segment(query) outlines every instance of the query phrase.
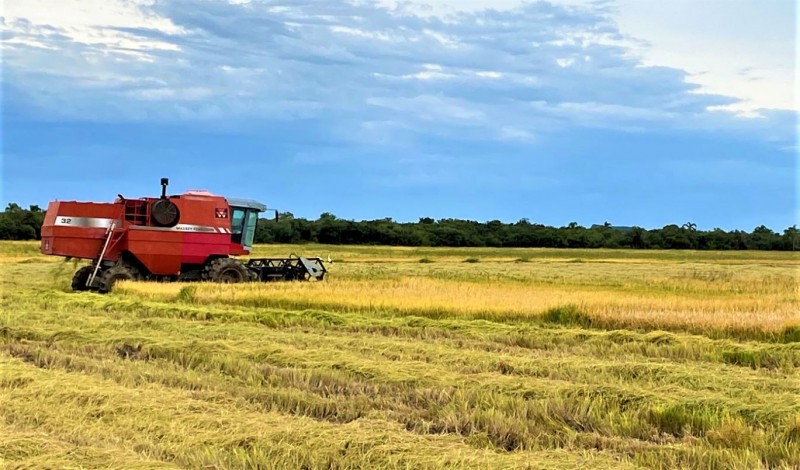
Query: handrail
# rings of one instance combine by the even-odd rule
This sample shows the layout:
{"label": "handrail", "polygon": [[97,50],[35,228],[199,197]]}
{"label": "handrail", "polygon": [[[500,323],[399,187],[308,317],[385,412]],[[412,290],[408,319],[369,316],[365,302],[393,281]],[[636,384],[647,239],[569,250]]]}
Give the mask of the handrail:
{"label": "handrail", "polygon": [[110,243],[110,241],[113,235],[116,224],[116,221],[112,221],[108,228],[105,242],[103,248],[100,253],[99,258],[96,263],[95,268],[91,276],[87,280],[86,286],[91,287],[100,269],[101,264]]}

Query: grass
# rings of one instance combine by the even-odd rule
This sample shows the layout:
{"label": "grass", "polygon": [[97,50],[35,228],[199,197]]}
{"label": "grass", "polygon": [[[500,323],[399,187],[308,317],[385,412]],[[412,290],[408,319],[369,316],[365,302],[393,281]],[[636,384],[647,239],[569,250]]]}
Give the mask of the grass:
{"label": "grass", "polygon": [[424,249],[374,247],[258,246],[256,256],[284,255],[293,251],[336,259],[325,282],[239,285],[124,283],[110,295],[68,292],[74,264],[38,256],[34,243],[1,243],[0,258],[0,467],[249,468],[795,468],[800,465],[800,319],[797,306],[799,257],[791,253],[726,252],[718,253],[616,251],[612,250]]}

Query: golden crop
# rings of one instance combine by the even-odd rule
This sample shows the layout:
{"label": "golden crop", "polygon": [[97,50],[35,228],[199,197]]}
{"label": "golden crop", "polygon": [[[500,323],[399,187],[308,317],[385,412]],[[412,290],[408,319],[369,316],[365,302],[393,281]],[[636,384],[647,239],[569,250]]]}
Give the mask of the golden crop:
{"label": "golden crop", "polygon": [[69,292],[69,281],[78,264],[40,256],[35,243],[0,243],[0,468],[800,468],[800,325],[798,315],[798,256],[793,253],[588,250],[458,249],[303,246],[259,246],[256,256],[284,256],[292,251],[335,259],[325,282],[227,285],[141,282],[122,283],[109,295]]}
{"label": "golden crop", "polygon": [[[579,263],[569,261],[460,263],[418,264],[407,259],[399,265],[338,264],[328,279],[321,283],[286,283],[234,285],[203,284],[191,287],[191,300],[196,303],[245,305],[254,307],[309,308],[435,317],[478,318],[499,321],[535,318],[552,309],[571,305],[597,323],[622,328],[752,331],[775,333],[800,325],[800,307],[797,272],[800,266],[792,262],[781,265],[762,265],[756,262],[733,266],[696,263],[621,262],[613,259]],[[119,292],[141,298],[165,301],[176,298],[186,284],[131,283],[120,287]]]}

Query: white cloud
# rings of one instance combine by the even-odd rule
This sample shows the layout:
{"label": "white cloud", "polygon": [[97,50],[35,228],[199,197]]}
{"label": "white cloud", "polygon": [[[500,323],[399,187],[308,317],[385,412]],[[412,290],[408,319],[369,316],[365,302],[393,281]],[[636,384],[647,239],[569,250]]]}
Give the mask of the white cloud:
{"label": "white cloud", "polygon": [[368,31],[356,28],[336,25],[330,27],[331,31],[335,33],[340,33],[347,34],[364,38],[373,39],[377,39],[383,41],[389,41],[393,39],[387,34],[379,32],[372,31]]}
{"label": "white cloud", "polygon": [[[625,46],[646,65],[675,67],[688,71],[687,82],[700,86],[696,92],[736,97],[738,102],[714,107],[710,110],[731,112],[742,117],[760,117],[758,109],[800,110],[795,82],[797,55],[797,25],[800,20],[796,3],[791,1],[723,0],[675,0],[664,2],[637,0],[616,0],[608,5],[624,38],[588,32],[552,40],[553,45],[575,45],[582,42]],[[525,4],[523,0],[410,0],[406,1],[382,0],[383,4],[425,16],[448,17],[460,12],[474,12],[488,9],[511,10]],[[550,0],[552,4],[581,8],[592,4],[594,0]],[[561,67],[570,59],[559,59]]]}
{"label": "white cloud", "polygon": [[434,71],[425,70],[420,72],[409,74],[402,75],[402,78],[407,79],[425,80],[442,79],[449,79],[455,77],[455,75]]}
{"label": "white cloud", "polygon": [[538,102],[533,104],[533,108],[544,111],[548,110],[554,113],[569,116],[574,116],[581,122],[588,125],[595,125],[600,124],[604,127],[610,119],[617,123],[621,122],[638,123],[648,121],[659,121],[664,122],[675,117],[674,113],[662,110],[594,102],[567,102],[559,103],[554,106]]}
{"label": "white cloud", "polygon": [[668,2],[643,2],[635,0],[619,0],[618,21],[622,32],[645,40],[649,43],[638,51],[646,63],[679,67],[689,72],[688,81],[700,85],[699,91],[737,97],[741,102],[717,108],[752,116],[759,108],[800,110],[795,100],[794,79],[796,55],[796,7],[794,2],[775,2],[712,0],[675,0]]}
{"label": "white cloud", "polygon": [[504,76],[502,73],[494,71],[478,71],[474,73],[479,77],[494,79],[499,79],[503,77]]}
{"label": "white cloud", "polygon": [[213,91],[208,88],[199,87],[181,88],[174,88],[162,87],[160,88],[150,88],[135,90],[130,93],[133,97],[146,100],[161,101],[194,101],[206,99],[213,95]]}
{"label": "white cloud", "polygon": [[149,48],[175,49],[174,45],[167,42],[139,38],[114,28],[149,28],[171,34],[179,34],[184,32],[168,19],[154,13],[148,9],[156,2],[152,0],[23,0],[5,2],[3,10],[4,30],[18,32],[25,27],[18,22],[41,26],[49,26],[58,28],[61,34],[77,42],[88,44],[100,44],[118,48],[151,49]]}
{"label": "white cloud", "polygon": [[456,75],[442,71],[445,70],[440,65],[434,64],[423,64],[421,71],[409,74],[405,74],[400,77],[404,79],[427,80],[432,80],[437,79],[444,80],[456,77]]}
{"label": "white cloud", "polygon": [[560,58],[556,59],[556,63],[560,66],[559,67],[565,68],[570,66],[574,64],[575,61],[574,58]]}
{"label": "white cloud", "polygon": [[429,29],[424,29],[423,33],[437,40],[441,44],[449,48],[455,48],[459,47],[460,43],[457,38],[434,31]]}
{"label": "white cloud", "polygon": [[[129,120],[224,119],[227,123],[312,118],[334,122],[336,134],[342,136],[379,129],[382,136],[436,133],[457,139],[491,136],[502,141],[530,141],[540,134],[571,125],[633,129],[645,125],[738,128],[726,111],[741,105],[736,100],[710,94],[704,86],[687,83],[687,76],[681,69],[649,66],[642,62],[642,45],[618,31],[609,7],[573,2],[569,8],[545,3],[522,4],[512,1],[491,4],[498,10],[485,11],[485,2],[438,2],[421,17],[404,2],[387,11],[370,2],[326,1],[280,5],[258,0],[241,5],[223,1],[175,0],[166,1],[78,0],[52,1],[57,10],[65,5],[87,14],[64,13],[64,19],[40,11],[48,2],[36,0],[5,18],[6,80],[17,92],[9,96],[38,110],[81,119]],[[364,123],[393,123],[370,130]],[[463,126],[469,126],[477,132],[463,133]]]}
{"label": "white cloud", "polygon": [[433,16],[446,18],[460,12],[476,12],[488,9],[507,10],[516,8],[525,3],[525,0],[492,0],[491,2],[484,0],[418,0],[414,1],[400,0],[378,0],[378,3],[393,9],[411,13],[422,16]]}
{"label": "white cloud", "polygon": [[376,98],[367,98],[367,104],[397,111],[413,113],[419,118],[425,121],[442,121],[452,123],[475,123],[483,120],[485,116],[482,111],[472,106],[467,102],[442,96],[428,95],[421,95],[411,98],[396,98],[392,97]]}
{"label": "white cloud", "polygon": [[534,133],[527,130],[518,128],[511,126],[505,126],[500,129],[500,134],[499,132],[500,139],[507,141],[525,142],[529,142],[534,141],[535,137]]}

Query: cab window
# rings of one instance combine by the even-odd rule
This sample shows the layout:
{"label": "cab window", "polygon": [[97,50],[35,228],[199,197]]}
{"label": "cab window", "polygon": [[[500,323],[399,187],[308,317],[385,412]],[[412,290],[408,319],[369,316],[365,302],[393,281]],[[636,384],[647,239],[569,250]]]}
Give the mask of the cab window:
{"label": "cab window", "polygon": [[238,208],[234,208],[232,212],[231,223],[232,238],[232,242],[241,244],[242,240],[242,235],[244,230],[245,210]]}
{"label": "cab window", "polygon": [[256,227],[258,219],[258,211],[241,208],[232,208],[231,228],[232,234],[231,241],[249,248],[253,245]]}
{"label": "cab window", "polygon": [[252,247],[254,239],[255,233],[258,218],[258,214],[255,210],[251,210],[247,212],[244,234],[243,235],[243,245],[249,248]]}

